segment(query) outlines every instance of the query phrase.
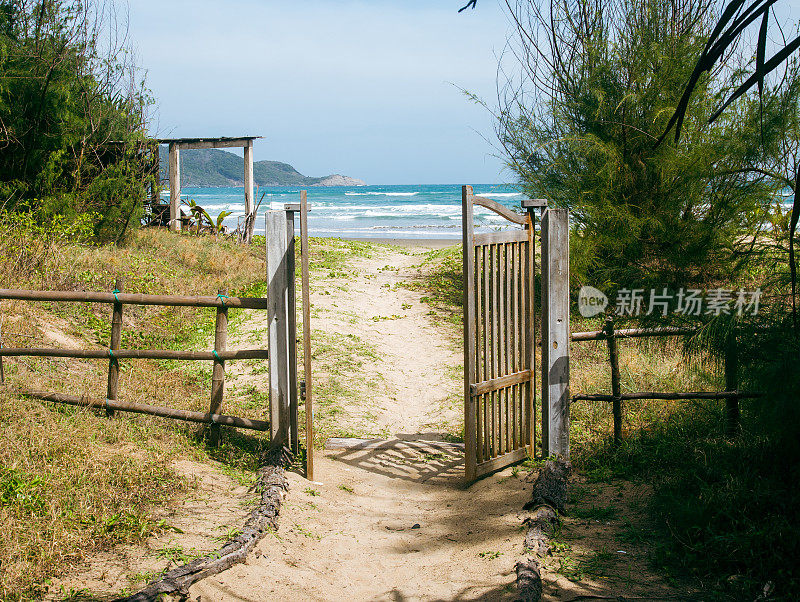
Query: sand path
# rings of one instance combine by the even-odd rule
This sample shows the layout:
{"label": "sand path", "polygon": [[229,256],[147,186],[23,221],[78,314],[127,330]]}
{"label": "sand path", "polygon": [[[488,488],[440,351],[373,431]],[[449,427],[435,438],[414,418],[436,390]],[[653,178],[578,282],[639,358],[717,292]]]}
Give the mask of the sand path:
{"label": "sand path", "polygon": [[[503,600],[516,598],[514,563],[522,555],[522,507],[529,498],[531,485],[517,469],[509,468],[465,489],[463,485],[463,452],[460,445],[422,440],[436,438],[438,433],[457,433],[461,423],[461,368],[460,329],[436,316],[416,292],[403,284],[418,278],[422,249],[381,248],[368,257],[352,257],[346,277],[335,271],[314,273],[313,328],[319,341],[359,342],[354,348],[370,350],[369,362],[347,362],[348,353],[325,365],[323,351],[314,371],[322,396],[330,392],[324,387],[334,376],[357,393],[345,399],[330,419],[350,433],[363,436],[380,433],[383,441],[365,449],[330,449],[317,453],[315,483],[290,473],[291,490],[281,513],[279,532],[266,537],[245,562],[191,587],[189,599],[198,601],[325,600]],[[546,573],[545,599],[562,600],[581,595],[606,595],[624,583],[624,593],[652,593],[665,590],[646,573],[646,552],[625,546],[625,572],[638,575],[637,582],[604,583],[585,578],[576,584],[553,572]],[[607,525],[597,521],[573,521],[590,554],[617,544]]]}

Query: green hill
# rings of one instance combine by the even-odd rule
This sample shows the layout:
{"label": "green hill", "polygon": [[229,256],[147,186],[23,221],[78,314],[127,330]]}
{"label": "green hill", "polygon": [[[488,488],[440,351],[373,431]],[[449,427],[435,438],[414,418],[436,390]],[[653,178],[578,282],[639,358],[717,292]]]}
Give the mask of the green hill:
{"label": "green hill", "polygon": [[[181,186],[214,187],[243,186],[243,158],[232,153],[217,149],[194,149],[181,151]],[[364,185],[361,181],[343,176],[309,177],[300,173],[289,164],[276,161],[254,161],[254,180],[257,186],[315,186],[338,185]],[[160,155],[162,180],[166,178],[167,173],[168,153],[162,151]]]}

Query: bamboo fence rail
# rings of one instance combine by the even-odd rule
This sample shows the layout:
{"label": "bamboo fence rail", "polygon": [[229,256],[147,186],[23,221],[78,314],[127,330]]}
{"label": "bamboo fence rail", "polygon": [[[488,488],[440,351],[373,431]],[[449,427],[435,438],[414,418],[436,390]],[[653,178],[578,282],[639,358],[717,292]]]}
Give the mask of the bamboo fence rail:
{"label": "bamboo fence rail", "polygon": [[[0,289],[0,300],[7,299],[52,302],[92,302],[112,305],[110,345],[107,349],[72,349],[4,347],[0,332],[0,384],[6,384],[1,360],[5,357],[45,357],[91,359],[108,359],[108,380],[106,397],[102,399],[38,391],[17,391],[21,394],[56,403],[104,409],[110,417],[116,411],[133,412],[210,425],[208,435],[209,444],[214,446],[218,443],[220,425],[263,431],[270,431],[270,422],[225,415],[218,413],[224,398],[224,363],[228,360],[255,359],[269,359],[269,351],[264,349],[226,350],[228,308],[267,309],[267,299],[230,297],[221,290],[217,296],[190,296],[127,294],[121,292],[122,281],[116,280],[114,292],[64,291],[40,291]],[[152,359],[206,361],[213,361],[211,402],[208,413],[191,411],[118,400],[120,359]],[[206,307],[216,307],[215,345],[213,351],[195,351],[152,349],[120,349],[123,309],[124,305],[144,305]]]}
{"label": "bamboo fence rail", "polygon": [[623,401],[630,400],[726,400],[726,433],[731,436],[738,430],[740,417],[739,399],[763,397],[763,393],[738,391],[738,358],[736,352],[735,338],[728,342],[725,358],[725,380],[726,390],[717,392],[641,392],[622,394],[617,339],[690,335],[697,331],[693,327],[667,327],[644,329],[625,329],[615,330],[613,317],[608,317],[602,330],[596,331],[571,333],[572,342],[607,340],[609,361],[611,373],[611,394],[586,394],[573,396],[571,401],[603,401],[612,403],[614,431],[614,441],[618,444],[622,438]]}

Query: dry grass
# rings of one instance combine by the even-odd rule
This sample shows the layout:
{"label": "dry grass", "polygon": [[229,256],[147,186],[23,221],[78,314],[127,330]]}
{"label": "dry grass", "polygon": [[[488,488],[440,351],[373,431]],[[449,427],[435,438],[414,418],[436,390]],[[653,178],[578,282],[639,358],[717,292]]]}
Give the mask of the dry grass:
{"label": "dry grass", "polygon": [[[169,468],[170,461],[178,456],[213,457],[235,468],[255,468],[261,438],[224,430],[219,450],[204,450],[201,428],[158,418],[121,414],[112,421],[95,412],[23,399],[0,391],[0,520],[4,533],[0,554],[0,599],[39,598],[49,579],[102,547],[145,537],[160,529],[159,510],[188,485]],[[122,247],[73,244],[51,234],[34,232],[0,221],[0,271],[4,288],[112,290],[115,278],[124,278],[124,290],[131,292],[179,294],[214,294],[221,288],[233,294],[259,293],[263,288],[264,267],[261,247],[244,248],[208,237],[177,236],[154,230],[133,233]],[[110,306],[3,301],[0,305],[4,346],[106,347],[110,331]],[[129,361],[121,365],[120,398],[188,409],[205,409],[210,396],[210,366],[187,362]],[[125,306],[123,348],[208,348],[213,338],[213,310]],[[6,380],[11,386],[104,396],[108,361],[19,358],[5,358]],[[263,418],[263,408],[235,402],[226,411]],[[237,324],[237,311],[231,310],[231,322]]]}

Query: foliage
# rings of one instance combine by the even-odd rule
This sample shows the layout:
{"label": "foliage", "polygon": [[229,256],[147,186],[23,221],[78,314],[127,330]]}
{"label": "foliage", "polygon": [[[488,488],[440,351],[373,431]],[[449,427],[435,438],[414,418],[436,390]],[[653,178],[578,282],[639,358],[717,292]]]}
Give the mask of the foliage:
{"label": "foliage", "polygon": [[711,125],[705,120],[711,107],[728,94],[738,77],[739,55],[700,78],[686,111],[681,144],[655,146],[693,69],[689,58],[701,51],[712,25],[706,3],[614,0],[591,2],[531,0],[509,8],[518,26],[516,54],[521,60],[523,81],[508,81],[501,98],[498,133],[513,169],[529,196],[547,198],[553,205],[570,208],[575,229],[574,256],[582,276],[606,287],[658,284],[674,287],[732,278],[758,249],[753,247],[773,206],[774,193],[785,184],[764,167],[780,154],[779,140],[796,114],[798,87],[795,68],[789,71],[782,90],[765,89],[763,141],[759,135],[761,116],[757,101],[743,97]]}
{"label": "foliage", "polygon": [[129,225],[137,223],[146,186],[151,182],[143,167],[148,150],[144,142],[146,109],[152,101],[137,72],[113,7],[95,0],[1,0],[0,5],[0,147],[0,202],[6,208],[24,212],[34,207],[43,220],[60,213],[70,219],[90,211],[99,215],[95,234],[102,239],[120,240]]}

